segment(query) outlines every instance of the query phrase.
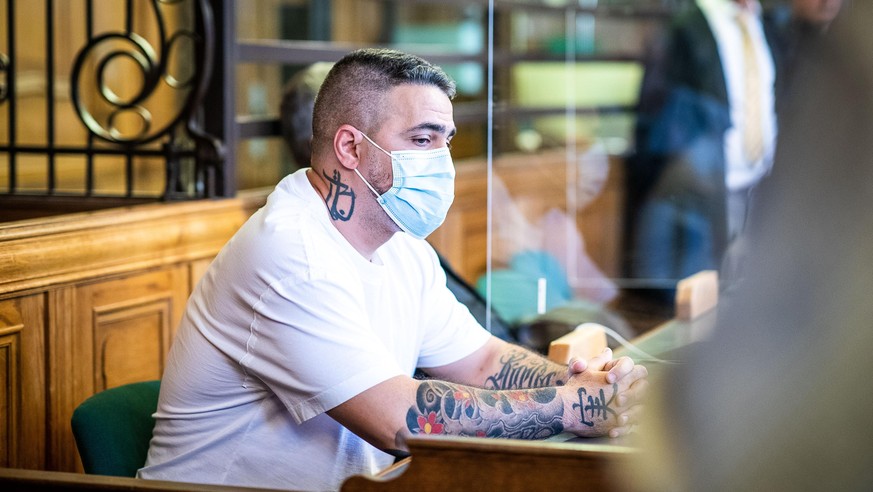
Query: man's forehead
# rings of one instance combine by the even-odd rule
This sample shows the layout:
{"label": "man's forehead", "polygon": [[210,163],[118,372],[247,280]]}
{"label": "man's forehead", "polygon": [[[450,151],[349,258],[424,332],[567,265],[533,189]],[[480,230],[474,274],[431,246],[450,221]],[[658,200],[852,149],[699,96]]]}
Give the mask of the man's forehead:
{"label": "man's forehead", "polygon": [[427,130],[445,134],[454,134],[453,109],[451,101],[442,90],[433,85],[413,84],[402,84],[394,87],[387,95],[388,108],[391,113],[387,117],[399,123],[403,131]]}

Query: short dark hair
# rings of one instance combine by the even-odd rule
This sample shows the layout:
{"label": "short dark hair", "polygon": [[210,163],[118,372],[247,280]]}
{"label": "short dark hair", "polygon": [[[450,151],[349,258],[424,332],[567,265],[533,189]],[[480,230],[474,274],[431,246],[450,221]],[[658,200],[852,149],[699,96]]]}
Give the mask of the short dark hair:
{"label": "short dark hair", "polygon": [[372,131],[379,123],[381,100],[391,88],[401,84],[433,85],[443,91],[450,100],[455,96],[455,83],[442,69],[417,56],[385,48],[367,48],[351,52],[335,63],[323,83],[316,99],[313,117],[313,150],[332,142],[336,129],[343,124],[350,124],[366,132]]}

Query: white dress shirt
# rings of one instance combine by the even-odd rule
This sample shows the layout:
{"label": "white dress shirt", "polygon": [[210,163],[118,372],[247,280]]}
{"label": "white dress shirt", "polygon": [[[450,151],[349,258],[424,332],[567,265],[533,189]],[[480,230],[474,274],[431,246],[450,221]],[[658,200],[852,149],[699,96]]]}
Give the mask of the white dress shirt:
{"label": "white dress shirt", "polygon": [[[752,2],[750,13],[733,0],[697,0],[697,4],[706,18],[717,44],[726,83],[732,125],[725,134],[726,186],[732,191],[741,190],[751,187],[768,172],[772,164],[777,130],[774,97],[775,65],[760,22],[761,6],[756,0]],[[758,98],[762,105],[760,126],[762,133],[763,146],[761,157],[754,162],[748,162],[743,152],[743,126],[746,120],[743,102],[745,98],[743,35],[737,18],[742,15],[750,16],[753,20],[747,24],[754,48],[760,76],[760,94]]]}

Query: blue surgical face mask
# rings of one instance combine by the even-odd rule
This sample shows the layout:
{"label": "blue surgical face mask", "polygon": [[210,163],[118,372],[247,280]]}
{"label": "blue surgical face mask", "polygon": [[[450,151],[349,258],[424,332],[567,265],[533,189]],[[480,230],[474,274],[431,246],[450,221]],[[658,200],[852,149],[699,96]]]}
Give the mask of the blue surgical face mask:
{"label": "blue surgical face mask", "polygon": [[393,183],[391,188],[381,195],[365,180],[356,167],[355,171],[377,198],[378,202],[388,215],[402,230],[418,239],[424,239],[442,224],[453,201],[455,171],[448,147],[429,150],[407,150],[387,152],[362,132],[363,136],[377,148],[391,157],[393,173]]}

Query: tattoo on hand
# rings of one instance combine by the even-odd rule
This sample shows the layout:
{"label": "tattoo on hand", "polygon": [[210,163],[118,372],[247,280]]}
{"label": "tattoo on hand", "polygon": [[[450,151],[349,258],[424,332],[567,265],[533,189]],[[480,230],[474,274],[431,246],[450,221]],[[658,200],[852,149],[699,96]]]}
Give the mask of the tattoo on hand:
{"label": "tattoo on hand", "polygon": [[[322,173],[330,184],[330,188],[326,201],[328,206],[330,217],[334,220],[348,221],[352,216],[354,210],[355,200],[356,197],[354,191],[350,189],[348,185],[342,182],[339,171],[334,169],[333,173],[333,177],[329,177],[323,169]],[[343,198],[343,202],[347,202],[348,208],[341,208],[340,199]]]}
{"label": "tattoo on hand", "polygon": [[572,408],[579,411],[581,419],[580,422],[585,425],[591,427],[595,425],[594,419],[601,418],[608,421],[610,414],[617,418],[617,412],[611,406],[616,396],[618,389],[618,385],[613,382],[612,389],[612,394],[607,402],[603,388],[599,389],[599,396],[588,395],[586,389],[582,387],[578,389],[579,403],[573,403]]}
{"label": "tattoo on hand", "polygon": [[563,432],[562,416],[563,406],[555,388],[543,388],[526,391],[491,391],[464,387],[437,381],[430,381],[420,384],[416,397],[416,405],[409,409],[406,420],[408,430],[414,434],[443,434],[465,436],[541,439]]}
{"label": "tattoo on hand", "polygon": [[506,354],[499,360],[502,366],[499,372],[487,378],[485,384],[485,388],[497,390],[508,389],[535,388],[549,386],[559,386],[564,384],[559,375],[550,367],[550,363],[544,359],[529,358],[527,352],[515,350]]}

